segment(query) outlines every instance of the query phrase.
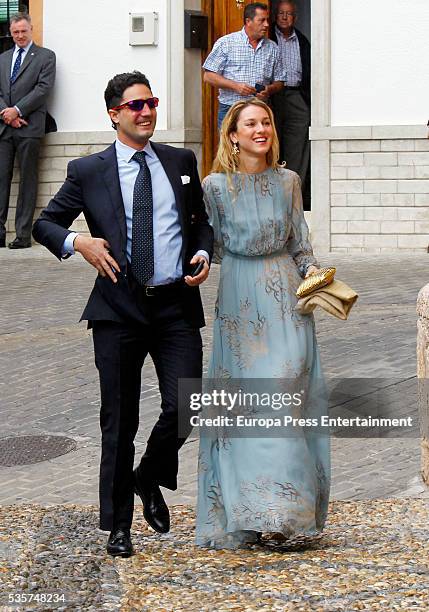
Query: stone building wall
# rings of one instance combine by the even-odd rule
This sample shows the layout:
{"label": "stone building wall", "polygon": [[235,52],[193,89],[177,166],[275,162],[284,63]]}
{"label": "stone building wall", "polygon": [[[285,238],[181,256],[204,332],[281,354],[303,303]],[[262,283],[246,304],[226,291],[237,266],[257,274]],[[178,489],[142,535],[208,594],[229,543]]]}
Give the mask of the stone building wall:
{"label": "stone building wall", "polygon": [[335,140],[330,141],[330,250],[336,252],[379,252],[396,250],[427,251],[429,244],[429,139],[401,139]]}

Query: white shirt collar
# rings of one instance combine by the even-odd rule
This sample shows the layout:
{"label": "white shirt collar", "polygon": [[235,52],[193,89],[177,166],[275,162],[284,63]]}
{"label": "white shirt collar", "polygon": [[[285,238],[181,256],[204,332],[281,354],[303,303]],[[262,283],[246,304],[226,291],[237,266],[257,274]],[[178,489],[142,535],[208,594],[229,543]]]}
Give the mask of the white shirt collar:
{"label": "white shirt collar", "polygon": [[[117,137],[115,144],[116,148],[117,154],[120,158],[128,163],[130,162],[133,156],[137,151],[137,150],[125,144]],[[143,151],[150,157],[155,157],[155,153],[151,147],[150,141],[149,140],[143,149],[139,149],[139,151]]]}
{"label": "white shirt collar", "polygon": [[20,47],[17,45],[15,45],[15,48],[14,53],[17,53],[20,48],[22,48],[23,49],[25,53],[29,50],[33,43],[33,41],[30,41],[26,47]]}

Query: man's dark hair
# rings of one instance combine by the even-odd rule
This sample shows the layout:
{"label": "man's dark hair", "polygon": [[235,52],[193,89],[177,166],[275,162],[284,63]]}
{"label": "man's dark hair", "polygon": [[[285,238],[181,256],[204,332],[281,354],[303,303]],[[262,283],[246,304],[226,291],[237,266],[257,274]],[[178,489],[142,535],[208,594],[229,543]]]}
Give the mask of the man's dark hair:
{"label": "man's dark hair", "polygon": [[254,2],[256,3],[251,3],[245,6],[243,17],[244,23],[245,25],[247,19],[253,20],[255,16],[258,9],[261,10],[268,11],[268,7],[266,4],[258,2]]}
{"label": "man's dark hair", "polygon": [[124,91],[133,85],[138,84],[146,85],[151,91],[151,87],[149,81],[145,75],[137,70],[130,73],[124,73],[116,75],[108,82],[106,89],[104,93],[104,97],[107,109],[108,110],[120,104],[122,100]]}

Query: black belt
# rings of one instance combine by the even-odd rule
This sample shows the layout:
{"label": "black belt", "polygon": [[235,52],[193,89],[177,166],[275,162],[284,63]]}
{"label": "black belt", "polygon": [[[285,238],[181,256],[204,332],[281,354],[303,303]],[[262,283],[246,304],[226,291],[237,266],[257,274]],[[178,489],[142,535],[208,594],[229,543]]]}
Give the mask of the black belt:
{"label": "black belt", "polygon": [[285,85],[284,88],[286,90],[301,90],[301,86],[289,86]]}
{"label": "black belt", "polygon": [[141,296],[150,298],[151,297],[156,297],[165,296],[169,294],[173,294],[178,292],[178,290],[182,288],[184,284],[183,280],[179,280],[172,283],[160,285],[152,286],[137,286],[139,292]]}

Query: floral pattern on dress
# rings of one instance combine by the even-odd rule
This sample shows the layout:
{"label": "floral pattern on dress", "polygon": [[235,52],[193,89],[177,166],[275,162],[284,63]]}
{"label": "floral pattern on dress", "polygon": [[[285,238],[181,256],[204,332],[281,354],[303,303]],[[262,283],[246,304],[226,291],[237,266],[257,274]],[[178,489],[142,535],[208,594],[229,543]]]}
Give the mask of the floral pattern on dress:
{"label": "floral pattern on dress", "polygon": [[248,369],[258,356],[267,352],[267,345],[265,341],[265,335],[268,324],[266,317],[257,312],[254,320],[246,319],[240,316],[218,315],[221,331],[235,360],[236,366],[241,370]]}

